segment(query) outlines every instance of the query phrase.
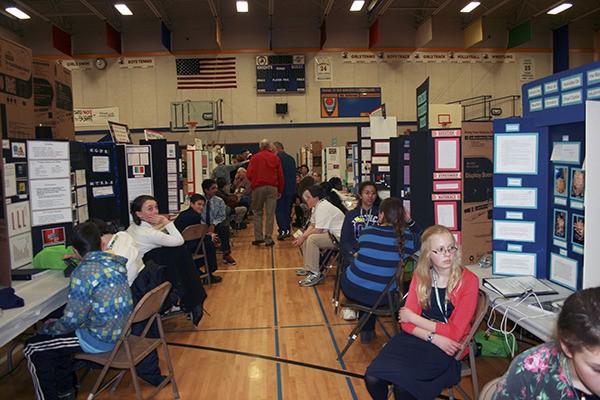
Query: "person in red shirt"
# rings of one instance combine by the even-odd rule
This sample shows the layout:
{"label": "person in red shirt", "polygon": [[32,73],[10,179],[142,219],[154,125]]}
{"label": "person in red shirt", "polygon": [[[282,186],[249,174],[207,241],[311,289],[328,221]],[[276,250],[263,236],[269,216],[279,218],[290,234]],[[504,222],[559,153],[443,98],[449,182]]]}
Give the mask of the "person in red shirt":
{"label": "person in red shirt", "polygon": [[[254,219],[254,234],[255,240],[251,243],[258,246],[264,242],[267,246],[273,246],[274,242],[272,238],[272,234],[274,226],[274,217],[277,199],[281,197],[284,186],[283,172],[281,162],[271,149],[271,142],[267,139],[262,139],[259,144],[260,150],[257,154],[253,155],[248,166],[246,175],[251,182]],[[263,207],[265,211],[265,231],[263,234]]]}

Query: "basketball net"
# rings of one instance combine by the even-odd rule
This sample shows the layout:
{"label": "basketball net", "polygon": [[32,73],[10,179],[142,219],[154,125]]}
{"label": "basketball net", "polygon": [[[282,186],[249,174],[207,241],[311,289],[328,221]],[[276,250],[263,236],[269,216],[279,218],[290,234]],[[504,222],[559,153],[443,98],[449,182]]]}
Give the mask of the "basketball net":
{"label": "basketball net", "polygon": [[189,121],[184,124],[188,127],[189,133],[191,135],[193,135],[195,131],[196,127],[198,123],[194,121]]}

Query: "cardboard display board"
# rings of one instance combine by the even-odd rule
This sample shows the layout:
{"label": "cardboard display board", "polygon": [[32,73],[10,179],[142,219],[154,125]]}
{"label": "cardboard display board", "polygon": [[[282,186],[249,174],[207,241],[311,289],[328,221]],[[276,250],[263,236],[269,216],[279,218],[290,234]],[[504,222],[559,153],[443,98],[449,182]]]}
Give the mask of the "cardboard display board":
{"label": "cardboard display board", "polygon": [[73,114],[72,77],[70,70],[60,65],[54,61],[47,60],[33,59],[34,85],[34,104],[35,120],[36,126],[41,126],[50,127],[52,131],[52,138],[61,139],[75,140],[75,132]]}
{"label": "cardboard display board", "polygon": [[2,124],[2,138],[35,139],[34,118],[33,75],[32,53],[30,49],[0,37],[0,75],[2,76],[3,88],[0,92],[0,113],[5,120]]}
{"label": "cardboard display board", "polygon": [[483,256],[492,252],[492,224],[493,194],[493,122],[463,122],[462,127],[463,134],[462,139],[463,191],[462,214],[462,254],[463,262],[467,264],[474,264]]}

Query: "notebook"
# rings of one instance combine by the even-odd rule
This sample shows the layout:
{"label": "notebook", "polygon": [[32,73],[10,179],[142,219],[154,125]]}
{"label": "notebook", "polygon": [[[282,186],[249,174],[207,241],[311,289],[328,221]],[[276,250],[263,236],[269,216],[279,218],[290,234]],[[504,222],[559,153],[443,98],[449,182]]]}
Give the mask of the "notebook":
{"label": "notebook", "polygon": [[531,291],[538,295],[542,295],[557,294],[557,292],[540,280],[532,276],[513,276],[509,277],[483,278],[483,286],[497,293],[506,298],[517,297],[525,294],[526,292]]}
{"label": "notebook", "polygon": [[50,269],[27,268],[20,268],[11,270],[11,276],[14,281],[32,280],[44,275]]}

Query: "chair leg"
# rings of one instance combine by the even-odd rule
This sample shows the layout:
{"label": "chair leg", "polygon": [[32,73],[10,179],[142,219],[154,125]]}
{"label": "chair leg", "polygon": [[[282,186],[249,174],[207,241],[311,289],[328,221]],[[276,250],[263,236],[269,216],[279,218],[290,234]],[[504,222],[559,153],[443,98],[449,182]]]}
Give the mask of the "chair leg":
{"label": "chair leg", "polygon": [[453,387],[449,387],[451,388],[448,388],[449,398],[449,400],[454,400]]}
{"label": "chair leg", "polygon": [[111,389],[110,393],[113,394],[114,394],[117,388],[125,374],[126,370],[121,370],[116,378],[115,380],[114,378],[114,383]]}
{"label": "chair leg", "polygon": [[334,305],[334,315],[338,315],[339,307],[339,302],[341,287],[341,279],[343,272],[344,272],[340,262],[338,260],[338,266],[336,270],[336,273],[334,286],[332,298],[332,302]]}
{"label": "chair leg", "polygon": [[368,318],[373,314],[369,313],[364,313],[358,322],[349,335],[346,339],[347,343],[346,345],[336,360],[341,361],[344,356],[358,336],[362,331],[368,320]]}
{"label": "chair leg", "polygon": [[166,379],[169,379],[171,384],[175,400],[180,398],[178,390],[176,383],[175,376],[170,355],[166,341],[164,337],[164,331],[161,322],[158,322],[158,326],[159,334],[161,338],[163,350],[165,357],[169,373],[169,377]]}

